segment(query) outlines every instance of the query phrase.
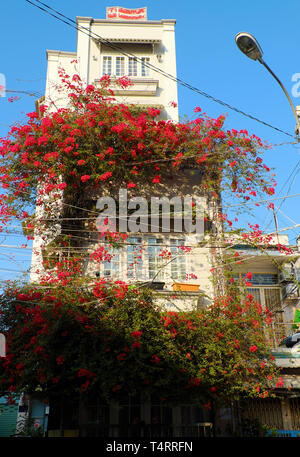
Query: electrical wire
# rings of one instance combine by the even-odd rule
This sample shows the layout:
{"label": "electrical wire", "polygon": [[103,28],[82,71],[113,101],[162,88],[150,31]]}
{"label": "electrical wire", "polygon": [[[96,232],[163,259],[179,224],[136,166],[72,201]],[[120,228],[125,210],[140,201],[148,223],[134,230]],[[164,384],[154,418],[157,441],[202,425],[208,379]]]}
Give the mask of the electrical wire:
{"label": "electrical wire", "polygon": [[[288,194],[291,188],[296,176],[298,173],[299,172],[300,160],[296,163],[296,164],[293,169],[289,175],[287,179],[279,191],[278,195],[280,195],[284,188],[288,183],[291,178],[292,180],[289,187],[287,191],[287,195]],[[280,204],[275,211],[275,214],[279,211],[286,199],[285,197],[282,202]],[[270,221],[267,225],[267,229],[269,227],[272,221],[271,219]],[[292,177],[295,172],[295,174],[293,178]]]}
{"label": "electrical wire", "polygon": [[14,90],[9,89],[5,89],[5,92],[14,93],[18,93],[25,94],[30,96],[41,97],[42,93],[41,92],[33,91]]}

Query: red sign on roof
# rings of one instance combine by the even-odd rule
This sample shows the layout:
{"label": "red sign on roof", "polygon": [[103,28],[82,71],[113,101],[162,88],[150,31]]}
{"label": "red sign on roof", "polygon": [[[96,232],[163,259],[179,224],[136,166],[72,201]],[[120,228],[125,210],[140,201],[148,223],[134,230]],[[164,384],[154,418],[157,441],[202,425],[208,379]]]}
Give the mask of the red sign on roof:
{"label": "red sign on roof", "polygon": [[135,9],[129,9],[121,7],[107,7],[107,10],[106,19],[114,19],[119,20],[117,19],[128,20],[147,20],[147,9],[146,7]]}

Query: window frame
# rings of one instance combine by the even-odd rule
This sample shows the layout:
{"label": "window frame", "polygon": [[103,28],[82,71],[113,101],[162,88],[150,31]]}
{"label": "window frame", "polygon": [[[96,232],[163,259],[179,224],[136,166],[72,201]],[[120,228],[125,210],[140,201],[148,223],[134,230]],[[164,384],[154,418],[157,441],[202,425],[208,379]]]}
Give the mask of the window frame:
{"label": "window frame", "polygon": [[[105,278],[118,279],[122,279],[137,281],[143,280],[148,281],[154,279],[158,281],[171,280],[186,280],[186,276],[188,272],[189,266],[187,255],[183,250],[181,255],[177,256],[179,263],[176,260],[178,274],[174,276],[174,261],[169,262],[162,257],[159,257],[159,252],[166,250],[170,252],[173,250],[174,258],[176,257],[176,251],[180,251],[180,246],[186,246],[186,238],[181,234],[177,236],[171,235],[167,237],[160,234],[138,234],[130,234],[123,247],[114,249],[112,248],[109,249],[110,253],[115,255],[115,261],[113,257],[110,262],[106,261],[101,264],[99,271],[100,275]],[[150,263],[151,265],[149,251],[154,251],[153,257],[154,259],[154,268],[152,276],[151,274]],[[132,274],[128,274],[129,270],[128,265],[132,265],[136,256],[137,262],[132,269]],[[131,243],[134,239],[139,240],[136,244],[137,248],[135,253]],[[140,253],[140,245],[144,246]],[[129,263],[129,255],[132,257]],[[171,243],[175,240],[177,243]],[[141,260],[138,259],[141,254]],[[161,267],[163,271],[159,271]],[[113,266],[113,268],[108,267]]]}
{"label": "window frame", "polygon": [[[127,76],[133,78],[138,78],[145,79],[151,77],[150,71],[149,67],[145,66],[143,63],[143,61],[150,64],[151,62],[151,56],[132,57],[128,56],[117,55],[107,54],[103,54],[101,57],[101,76],[107,75],[118,78],[120,77]],[[121,71],[120,74],[117,74],[117,63],[118,59],[124,59],[124,72]],[[108,73],[104,71],[107,66],[105,68],[105,61],[110,59],[110,65],[111,71],[112,72]],[[131,67],[131,61],[133,66]],[[136,75],[135,72],[135,67],[136,69]]]}

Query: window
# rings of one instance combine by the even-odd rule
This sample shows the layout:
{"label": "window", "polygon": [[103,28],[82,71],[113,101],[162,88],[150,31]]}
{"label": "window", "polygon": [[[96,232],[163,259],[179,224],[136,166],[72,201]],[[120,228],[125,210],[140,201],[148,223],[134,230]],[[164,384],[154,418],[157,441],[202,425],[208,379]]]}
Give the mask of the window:
{"label": "window", "polygon": [[252,278],[249,280],[246,278],[246,274],[242,273],[241,274],[235,273],[234,275],[233,273],[233,278],[237,280],[241,277],[241,278],[250,282],[251,282],[252,285],[257,286],[273,286],[278,285],[278,275],[276,274],[264,273],[253,273]]}
{"label": "window", "polygon": [[170,242],[170,248],[172,256],[174,259],[171,263],[171,271],[172,279],[185,279],[186,275],[185,257],[185,253],[183,251],[181,247],[184,246],[184,240],[182,239],[171,239]]}
{"label": "window", "polygon": [[124,76],[125,74],[125,57],[116,57],[116,76]]}
{"label": "window", "polygon": [[127,252],[127,274],[129,278],[142,278],[142,248],[141,246],[142,240],[140,237],[129,237],[127,241],[128,241]]}
{"label": "window", "polygon": [[246,289],[253,296],[255,301],[256,301],[264,307],[266,307],[269,311],[273,312],[281,309],[281,298],[280,289],[278,288],[250,288],[252,287]]}
{"label": "window", "polygon": [[131,58],[130,56],[128,63],[129,64],[128,71],[128,75],[131,76],[137,76],[137,60],[135,58]]}
{"label": "window", "polygon": [[150,73],[149,68],[150,67],[146,66],[144,65],[150,63],[150,58],[148,57],[142,57],[141,74],[141,76],[146,77],[148,77]]}
{"label": "window", "polygon": [[146,65],[150,63],[150,57],[142,57],[140,58],[120,56],[102,56],[102,75],[114,75],[117,77],[121,77],[126,75],[130,77],[149,77],[150,75],[149,67]]}
{"label": "window", "polygon": [[107,260],[100,264],[102,269],[99,273],[104,277],[111,277],[124,280],[129,279],[146,281],[154,279],[156,281],[164,281],[167,279],[185,279],[187,271],[187,259],[186,254],[182,248],[185,244],[185,240],[181,238],[170,238],[166,237],[162,238],[153,236],[129,236],[123,246],[119,248],[110,248],[106,244],[106,248],[112,256],[110,260]]}
{"label": "window", "polygon": [[159,280],[164,278],[163,277],[163,273],[164,273],[162,268],[163,266],[162,258],[160,254],[163,249],[162,245],[163,243],[163,239],[157,238],[149,238],[148,243],[148,251],[149,279],[153,279],[154,277]]}
{"label": "window", "polygon": [[247,288],[247,292],[253,296],[255,301],[261,305],[263,309],[266,309],[271,312],[274,316],[274,321],[271,326],[266,326],[264,333],[266,338],[270,342],[276,347],[277,343],[281,341],[285,333],[286,329],[286,325],[284,325],[283,312],[282,307],[281,292],[279,287],[257,287],[253,288]]}
{"label": "window", "polygon": [[[278,275],[276,274],[263,273],[261,274],[254,273],[252,276],[251,280],[248,280],[254,285],[277,285],[278,283]],[[243,273],[242,276],[245,280],[245,276]]]}
{"label": "window", "polygon": [[105,277],[118,277],[120,273],[120,250],[118,249],[112,248],[109,244],[105,244],[104,247],[112,257],[110,258],[112,259],[104,261],[103,268],[104,266],[104,272],[103,272]]}
{"label": "window", "polygon": [[268,310],[272,312],[276,311],[281,309],[281,303],[280,290],[275,288],[265,288],[264,291],[264,295],[265,305]]}
{"label": "window", "polygon": [[108,56],[104,56],[103,59],[103,66],[102,71],[103,75],[108,74],[106,75],[111,75],[112,73],[112,57]]}

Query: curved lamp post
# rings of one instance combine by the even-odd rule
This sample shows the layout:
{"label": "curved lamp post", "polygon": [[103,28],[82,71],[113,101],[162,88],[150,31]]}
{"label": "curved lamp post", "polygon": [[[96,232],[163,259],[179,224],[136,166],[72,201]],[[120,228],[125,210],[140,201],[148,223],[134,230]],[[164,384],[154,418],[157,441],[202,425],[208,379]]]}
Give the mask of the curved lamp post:
{"label": "curved lamp post", "polygon": [[274,73],[264,61],[262,57],[263,53],[261,48],[257,41],[250,33],[241,32],[236,35],[235,40],[238,47],[245,55],[253,60],[256,60],[264,66],[271,74],[276,80],[279,84],[286,96],[289,102],[294,114],[296,121],[296,136],[299,137],[300,133],[300,122],[297,113],[288,93],[287,92],[284,86],[277,76]]}

